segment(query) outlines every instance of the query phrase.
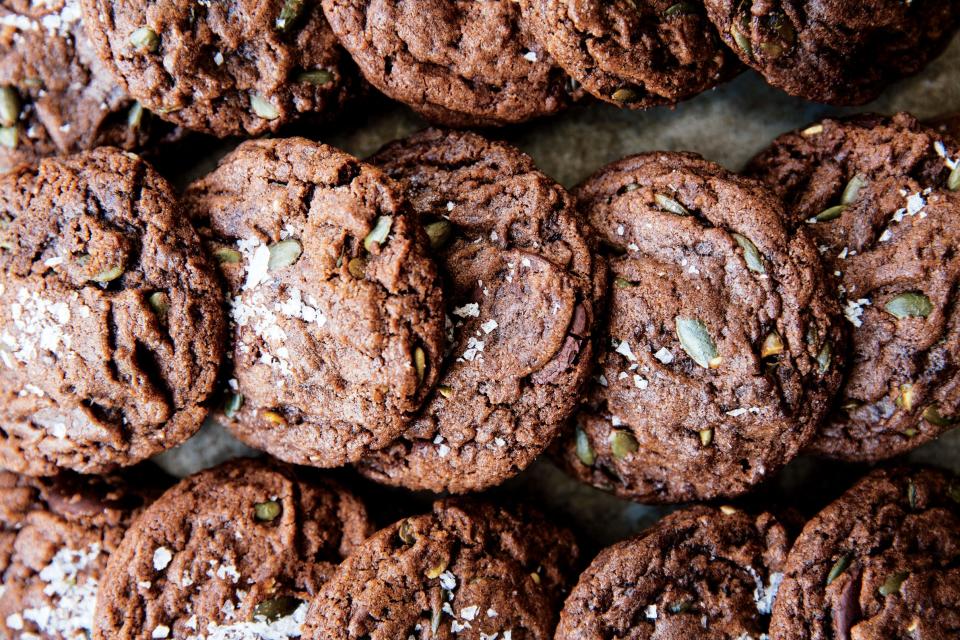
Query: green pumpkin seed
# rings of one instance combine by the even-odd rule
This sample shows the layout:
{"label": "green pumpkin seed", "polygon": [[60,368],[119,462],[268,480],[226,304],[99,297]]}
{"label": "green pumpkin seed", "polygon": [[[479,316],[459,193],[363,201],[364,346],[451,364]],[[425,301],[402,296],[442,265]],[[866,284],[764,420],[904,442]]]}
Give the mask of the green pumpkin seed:
{"label": "green pumpkin seed", "polygon": [[[432,637],[436,637],[438,631],[440,626],[441,621],[442,611],[438,608],[433,608],[431,616],[431,627]],[[442,600],[446,601],[446,594],[444,589],[444,591]]]}
{"label": "green pumpkin seed", "polygon": [[768,59],[776,59],[783,55],[786,49],[781,43],[773,42],[760,42],[759,48]]}
{"label": "green pumpkin seed", "polygon": [[614,286],[617,288],[630,288],[636,286],[633,282],[621,277],[616,277],[614,280]]}
{"label": "green pumpkin seed", "polygon": [[587,466],[593,466],[596,460],[596,453],[592,446],[588,434],[577,426],[576,431],[576,454],[581,463]]}
{"label": "green pumpkin seed", "polygon": [[445,385],[438,385],[437,389],[441,396],[445,398],[450,398],[453,394],[453,388],[449,386]]}
{"label": "green pumpkin seed", "polygon": [[0,145],[10,149],[17,149],[19,142],[19,127],[14,126],[12,127],[0,127]]}
{"label": "green pumpkin seed", "polygon": [[431,567],[424,573],[428,579],[436,579],[447,569],[448,565],[448,559],[443,559],[438,564]]}
{"label": "green pumpkin seed", "polygon": [[918,430],[915,428],[911,427],[904,430],[904,435],[908,436],[907,437],[912,439],[914,437],[918,434]]}
{"label": "green pumpkin seed", "polygon": [[825,373],[829,370],[832,360],[832,349],[831,344],[827,341],[818,353],[816,359],[819,366],[818,371],[821,375]]}
{"label": "green pumpkin seed", "polygon": [[945,427],[952,425],[954,421],[952,418],[942,415],[937,405],[929,405],[924,411],[922,415],[923,419],[934,426]]}
{"label": "green pumpkin seed", "polygon": [[960,482],[954,480],[948,487],[947,492],[948,496],[956,503],[960,504]]}
{"label": "green pumpkin seed", "polygon": [[712,444],[714,437],[714,430],[710,428],[699,431],[699,436],[702,446],[708,447]]}
{"label": "green pumpkin seed", "polygon": [[148,298],[148,303],[161,320],[161,321],[165,321],[168,313],[169,312],[170,302],[169,296],[164,292],[159,291],[151,294]]}
{"label": "green pumpkin seed", "polygon": [[741,32],[737,25],[732,25],[730,28],[730,33],[738,47],[742,50],[748,59],[753,57],[753,52],[751,43],[749,39],[745,34]]}
{"label": "green pumpkin seed", "polygon": [[749,269],[758,273],[765,273],[765,268],[762,256],[753,242],[749,238],[737,233],[731,234],[743,251],[745,261]]}
{"label": "green pumpkin seed", "polygon": [[244,403],[244,395],[237,393],[231,393],[228,397],[224,405],[224,412],[227,417],[232,419],[242,407]]}
{"label": "green pumpkin seed", "polygon": [[257,520],[267,522],[272,521],[278,517],[282,512],[282,506],[278,501],[272,500],[254,504],[254,515]]}
{"label": "green pumpkin seed", "polygon": [[690,215],[689,211],[681,204],[677,201],[662,194],[656,193],[654,195],[654,199],[657,205],[663,209],[676,215],[682,216],[686,216]]}
{"label": "green pumpkin seed", "polygon": [[841,205],[848,205],[854,202],[857,198],[861,189],[866,183],[865,179],[859,175],[855,175],[847,184],[841,196]]}
{"label": "green pumpkin seed", "polygon": [[286,420],[284,416],[276,411],[269,410],[265,410],[261,412],[261,416],[267,421],[273,424],[278,425],[286,425]]}
{"label": "green pumpkin seed", "polygon": [[664,11],[664,15],[668,17],[675,15],[689,14],[696,13],[696,7],[690,2],[679,2],[672,5]]}
{"label": "green pumpkin seed", "polygon": [[320,86],[328,84],[334,80],[334,74],[328,70],[322,69],[318,69],[314,70],[301,71],[295,78],[295,82],[310,84]]}
{"label": "green pumpkin seed", "polygon": [[909,317],[918,317],[927,318],[932,311],[933,307],[928,297],[918,292],[906,292],[895,297],[886,303],[884,307],[887,312],[899,319],[903,319]]}
{"label": "green pumpkin seed", "polygon": [[411,545],[416,542],[417,538],[412,525],[409,519],[405,519],[400,525],[398,529],[398,537],[406,544]]}
{"label": "green pumpkin seed", "polygon": [[2,86],[0,89],[0,125],[6,127],[10,127],[16,124],[19,119],[20,113],[20,104],[19,97],[15,89],[9,86]]}
{"label": "green pumpkin seed", "polygon": [[611,95],[611,99],[616,102],[622,104],[626,104],[634,102],[638,100],[640,96],[635,90],[628,88],[620,88]]}
{"label": "green pumpkin seed", "polygon": [[878,589],[880,595],[885,596],[900,592],[901,587],[903,583],[909,576],[911,572],[905,571],[892,573]]}
{"label": "green pumpkin seed", "polygon": [[776,331],[771,331],[765,338],[762,344],[760,354],[762,359],[773,357],[781,354],[784,350],[784,344],[781,337]]}
{"label": "green pumpkin seed", "polygon": [[254,609],[252,614],[254,619],[261,618],[268,622],[274,622],[278,619],[292,615],[304,602],[296,598],[285,596],[264,601],[258,604]]}
{"label": "green pumpkin seed", "polygon": [[960,190],[960,162],[953,169],[949,175],[947,181],[947,188],[951,191],[956,191]]}
{"label": "green pumpkin seed", "polygon": [[814,218],[816,222],[827,222],[839,218],[847,206],[842,204],[840,205],[832,206],[820,213]]}
{"label": "green pumpkin seed", "polygon": [[289,239],[275,243],[269,247],[268,271],[272,271],[284,268],[295,264],[299,259],[302,253],[302,246],[297,240]]}
{"label": "green pumpkin seed", "polygon": [[709,333],[705,324],[699,320],[677,316],[675,320],[676,331],[682,348],[697,364],[705,368],[714,369],[720,366],[722,360],[719,356],[716,345]]}
{"label": "green pumpkin seed", "polygon": [[531,572],[530,576],[534,583],[540,585],[542,580],[540,574],[537,572]]}
{"label": "green pumpkin seed", "polygon": [[803,130],[801,133],[804,137],[808,137],[818,135],[824,131],[824,126],[821,124],[815,124]]}
{"label": "green pumpkin seed", "polygon": [[422,348],[418,346],[415,348],[413,360],[419,383],[422,383],[426,374],[427,362],[426,354]]}
{"label": "green pumpkin seed", "polygon": [[835,563],[829,572],[826,579],[826,585],[830,585],[834,581],[848,568],[852,560],[852,554],[847,553],[840,557]]}
{"label": "green pumpkin seed", "polygon": [[392,216],[379,216],[376,221],[373,228],[365,237],[363,241],[364,247],[368,252],[372,251],[374,246],[378,246],[382,244],[386,241],[392,226]]}
{"label": "green pumpkin seed", "polygon": [[278,118],[280,114],[278,108],[271,103],[266,97],[258,93],[253,93],[250,98],[250,102],[252,110],[257,116],[266,120],[273,120]]}
{"label": "green pumpkin seed", "polygon": [[615,459],[621,459],[637,451],[639,446],[637,441],[632,434],[624,430],[616,429],[611,432],[609,439],[612,454]]}
{"label": "green pumpkin seed", "polygon": [[436,249],[444,247],[449,241],[453,233],[453,226],[448,220],[440,220],[427,224],[424,228],[429,240],[431,248]]}
{"label": "green pumpkin seed", "polygon": [[912,480],[908,481],[907,491],[908,505],[913,509],[915,509],[917,505],[917,488],[915,484]]}
{"label": "green pumpkin seed", "polygon": [[912,411],[914,395],[914,388],[913,384],[908,383],[900,385],[899,394],[895,402],[898,407],[903,409],[906,411]]}
{"label": "green pumpkin seed", "polygon": [[149,27],[144,26],[135,30],[129,37],[129,43],[133,46],[134,50],[140,53],[155,53],[160,48],[160,37],[154,30]]}
{"label": "green pumpkin seed", "polygon": [[90,278],[90,280],[103,284],[118,279],[124,272],[123,267],[115,266],[116,267],[111,267],[102,271]]}
{"label": "green pumpkin seed", "polygon": [[362,257],[351,258],[347,265],[348,271],[355,279],[364,279],[367,264],[367,260]]}
{"label": "green pumpkin seed", "polygon": [[213,254],[218,263],[223,264],[233,264],[238,263],[242,260],[242,256],[239,251],[228,247],[219,247],[214,250]]}
{"label": "green pumpkin seed", "polygon": [[135,102],[130,108],[127,115],[127,122],[128,128],[135,131],[140,129],[142,123],[144,112],[143,106],[139,102]]}
{"label": "green pumpkin seed", "polygon": [[305,4],[304,0],[286,0],[277,19],[275,24],[278,31],[283,32],[287,32],[302,14]]}

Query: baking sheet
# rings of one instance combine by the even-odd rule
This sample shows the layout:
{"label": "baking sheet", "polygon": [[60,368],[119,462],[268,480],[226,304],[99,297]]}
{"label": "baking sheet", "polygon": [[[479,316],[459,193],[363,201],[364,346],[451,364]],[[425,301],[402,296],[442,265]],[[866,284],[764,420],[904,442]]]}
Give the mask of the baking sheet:
{"label": "baking sheet", "polygon": [[[692,150],[735,171],[779,134],[826,116],[871,111],[888,114],[904,109],[923,119],[960,111],[960,37],[956,37],[947,51],[922,73],[893,85],[879,100],[859,109],[842,109],[812,104],[789,96],[765,84],[759,76],[749,71],[727,84],[672,109],[660,108],[644,112],[622,111],[608,105],[594,104],[578,107],[556,117],[491,133],[512,142],[531,155],[544,172],[570,187],[603,165],[632,153],[651,150]],[[528,500],[579,532],[589,553],[651,525],[665,510],[627,502],[571,480],[544,458],[526,471],[491,493]],[[746,500],[753,503],[811,512],[839,493],[865,468],[801,457]],[[353,111],[349,119],[306,134],[364,158],[387,142],[421,129],[426,124],[404,107],[373,96]],[[237,455],[254,454],[210,421],[199,434],[185,444],[157,457],[155,461],[175,476],[183,476]],[[378,521],[385,525],[403,513],[423,508],[430,496],[375,486],[354,477]],[[180,154],[171,179],[180,187],[208,171],[237,141],[202,143],[203,154]],[[960,430],[956,430],[910,454],[910,460],[935,464],[960,473]]]}

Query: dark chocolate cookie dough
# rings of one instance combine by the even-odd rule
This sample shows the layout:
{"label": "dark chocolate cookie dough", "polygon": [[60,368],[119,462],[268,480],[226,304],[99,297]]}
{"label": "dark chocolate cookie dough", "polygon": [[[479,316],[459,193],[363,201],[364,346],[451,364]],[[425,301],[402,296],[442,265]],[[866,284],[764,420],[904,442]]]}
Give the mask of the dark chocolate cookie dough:
{"label": "dark chocolate cookie dough", "polygon": [[372,535],[338,569],[309,608],[303,640],[551,640],[561,602],[572,581],[579,556],[572,534],[527,511],[516,511],[472,501],[451,500],[434,502],[432,513],[404,519]]}
{"label": "dark chocolate cookie dough", "polygon": [[613,638],[672,640],[740,640],[766,638],[771,610],[781,581],[789,547],[788,532],[770,514],[750,515],[734,508],[697,506],[668,515],[651,529],[602,551],[580,578],[564,605],[555,640],[605,640]]}
{"label": "dark chocolate cookie dough", "polygon": [[774,609],[771,626],[773,638],[882,640],[904,637],[919,640],[943,640],[960,637],[960,480],[933,469],[902,468],[871,473],[807,524],[791,550]]}
{"label": "dark chocolate cookie dough", "polygon": [[677,102],[693,96],[726,80],[741,68],[735,58],[719,39],[712,25],[707,19],[702,2],[677,2],[670,0],[521,0],[525,23],[564,69],[589,92],[600,99],[620,106],[638,109]]}
{"label": "dark chocolate cookie dough", "polygon": [[198,429],[207,412],[223,352],[224,315],[214,267],[166,181],[138,156],[109,147],[63,158],[42,160],[38,167],[23,166],[0,181],[0,466],[30,475],[51,475],[60,467],[91,473],[134,463],[186,440]]}
{"label": "dark chocolate cookie dough", "polygon": [[581,480],[642,502],[674,502],[740,494],[775,472],[808,443],[840,383],[841,319],[828,299],[814,245],[803,235],[790,239],[782,222],[782,203],[760,183],[740,177],[691,153],[650,153],[629,157],[603,168],[574,191],[582,211],[612,254],[608,330],[591,399],[560,447],[567,468]]}
{"label": "dark chocolate cookie dough", "polygon": [[427,241],[398,186],[381,171],[331,147],[299,138],[244,142],[213,172],[188,188],[187,205],[227,281],[234,344],[232,388],[226,411],[231,429],[241,440],[289,462],[334,467],[358,459],[366,450],[383,447],[400,434],[432,388],[443,356],[443,306],[437,272],[427,253]]}
{"label": "dark chocolate cookie dough", "polygon": [[93,636],[96,640],[175,639],[208,640],[250,638],[277,640],[299,638],[309,599],[315,595],[339,562],[371,532],[363,505],[341,487],[329,481],[307,478],[291,467],[264,461],[239,460],[190,476],[164,494],[136,520],[111,558],[101,583],[97,603]]}
{"label": "dark chocolate cookie dough", "polygon": [[345,55],[324,17],[317,0],[229,0],[213,2],[190,0],[80,0],[89,36],[116,77],[133,97],[165,119],[191,129],[218,135],[255,135],[274,130],[308,113],[327,113],[340,109],[352,85]]}
{"label": "dark chocolate cookie dough", "polygon": [[488,141],[475,134],[428,130],[386,147],[371,159],[403,184],[432,241],[445,282],[449,337],[438,385],[412,426],[391,445],[364,458],[358,468],[374,480],[414,488],[462,493],[498,484],[528,466],[551,441],[576,404],[591,363],[593,348],[590,338],[604,270],[594,259],[569,194],[535,168],[530,158],[508,145]]}
{"label": "dark chocolate cookie dough", "polygon": [[851,365],[837,407],[812,446],[815,452],[849,460],[875,460],[903,453],[949,429],[960,412],[960,314],[956,303],[960,281],[960,163],[960,147],[903,113],[892,118],[862,116],[846,121],[826,120],[800,131],[783,135],[749,164],[748,172],[768,183],[786,202],[788,222],[794,229],[804,228],[815,237],[826,270],[836,278],[834,304],[842,307],[851,329]]}
{"label": "dark chocolate cookie dough", "polygon": [[78,0],[53,0],[42,2],[23,0],[8,0],[0,4],[0,172],[5,172],[22,162],[32,163],[42,157],[83,151],[97,146],[110,145],[131,149],[175,135],[172,127],[151,120],[150,114],[126,95],[99,60],[84,30]]}
{"label": "dark chocolate cookie dough", "polygon": [[410,106],[431,121],[452,126],[482,126],[514,123],[557,112],[571,102],[571,82],[520,20],[520,9],[513,0],[323,0],[323,6],[331,25],[367,80],[386,95]]}
{"label": "dark chocolate cookie dough", "polygon": [[862,104],[878,96],[885,86],[898,79],[918,72],[945,48],[960,21],[960,3],[956,0],[923,1],[885,0],[780,0],[704,0],[708,13],[727,45],[747,64],[762,74],[769,83],[793,95],[824,103],[846,105]]}
{"label": "dark chocolate cookie dough", "polygon": [[89,637],[93,627],[93,613],[98,586],[110,555],[117,548],[128,525],[159,492],[159,482],[145,474],[157,471],[144,469],[135,475],[86,476],[64,473],[54,478],[36,479],[0,470],[0,636],[8,640],[72,640]]}

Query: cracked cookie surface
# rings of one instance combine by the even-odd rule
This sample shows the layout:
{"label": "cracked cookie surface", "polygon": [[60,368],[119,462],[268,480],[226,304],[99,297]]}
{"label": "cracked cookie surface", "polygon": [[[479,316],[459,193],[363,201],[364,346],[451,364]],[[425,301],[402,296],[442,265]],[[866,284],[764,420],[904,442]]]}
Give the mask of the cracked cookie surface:
{"label": "cracked cookie surface", "polygon": [[285,465],[249,459],[233,461],[188,477],[161,496],[135,521],[110,559],[98,595],[93,638],[100,640],[183,638],[198,640],[220,638],[299,638],[307,608],[306,601],[315,595],[337,565],[371,532],[363,505],[339,485]]}
{"label": "cracked cookie surface", "polygon": [[960,479],[932,469],[902,468],[874,471],[807,523],[790,552],[784,578],[775,603],[771,627],[773,637],[820,639],[849,638],[868,640],[907,637],[923,640],[942,640],[960,635]]}
{"label": "cracked cookie surface", "polygon": [[393,444],[363,458],[357,468],[374,480],[411,488],[460,493],[496,485],[527,467],[550,442],[575,406],[592,362],[592,327],[602,288],[603,268],[594,257],[567,191],[535,169],[530,158],[506,144],[491,142],[475,134],[428,130],[387,146],[370,159],[403,185],[415,211],[434,241],[436,256],[445,284],[448,324],[448,346],[437,386],[411,426]]}
{"label": "cracked cookie surface", "polygon": [[693,154],[663,152],[632,156],[604,167],[575,190],[580,208],[610,253],[611,280],[608,327],[589,399],[558,447],[565,466],[576,478],[641,502],[675,502],[741,494],[786,464],[809,442],[840,383],[842,333],[838,310],[829,303],[814,245],[805,235],[790,239],[781,221],[782,204],[758,182],[739,177]]}
{"label": "cracked cookie surface", "polygon": [[468,500],[435,501],[431,513],[402,520],[372,535],[343,563],[310,606],[304,631],[304,640],[394,640],[398,638],[421,640],[501,640],[508,639],[551,640],[563,597],[571,584],[579,555],[573,535],[527,510],[513,510]]}
{"label": "cracked cookie surface", "polygon": [[826,120],[782,136],[751,162],[746,171],[769,185],[786,203],[787,222],[793,229],[804,228],[814,237],[827,273],[835,279],[834,305],[842,306],[851,334],[849,370],[836,407],[812,444],[813,452],[847,460],[876,460],[904,453],[952,428],[960,412],[960,314],[957,309],[957,293],[960,282],[960,222],[960,146],[904,113],[893,117],[861,116],[846,121]]}
{"label": "cracked cookie surface", "polygon": [[161,118],[185,127],[223,137],[231,135],[253,136],[273,131],[303,115],[337,112],[353,87],[347,59],[323,15],[318,0],[230,0],[222,2],[196,2],[192,0],[81,0],[86,28],[101,57],[130,94]]}
{"label": "cracked cookie surface", "polygon": [[384,446],[401,433],[432,388],[443,356],[443,304],[436,270],[427,253],[427,241],[398,186],[381,171],[331,147],[299,138],[244,142],[210,174],[189,186],[185,201],[227,283],[234,345],[228,427],[243,441],[287,461],[318,466],[338,466],[358,459],[364,452]]}
{"label": "cracked cookie surface", "polygon": [[30,475],[53,475],[60,467],[90,474],[137,462],[186,440],[200,428],[223,356],[224,314],[214,268],[167,182],[139,157],[109,147],[72,156],[44,160],[36,167],[22,167],[0,179],[0,216],[3,220],[0,268],[3,280],[0,299],[0,466]]}

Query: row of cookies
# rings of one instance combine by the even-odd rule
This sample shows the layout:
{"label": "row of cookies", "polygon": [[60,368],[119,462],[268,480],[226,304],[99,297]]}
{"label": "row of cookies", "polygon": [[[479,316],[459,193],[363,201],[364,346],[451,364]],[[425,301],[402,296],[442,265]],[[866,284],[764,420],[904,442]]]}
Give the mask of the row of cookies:
{"label": "row of cookies", "polygon": [[162,493],[158,483],[115,476],[92,479],[68,474],[41,480],[0,472],[0,633],[11,640],[122,639],[260,640],[329,639],[597,640],[603,638],[823,639],[828,638],[946,638],[960,630],[960,480],[929,468],[881,468],[865,477],[800,528],[790,514],[754,513],[732,506],[692,506],[670,514],[640,534],[602,550],[584,571],[574,535],[527,508],[469,500],[439,500],[428,513],[404,518],[375,532],[363,503],[340,484],[312,472],[265,460],[235,460],[193,475]]}

